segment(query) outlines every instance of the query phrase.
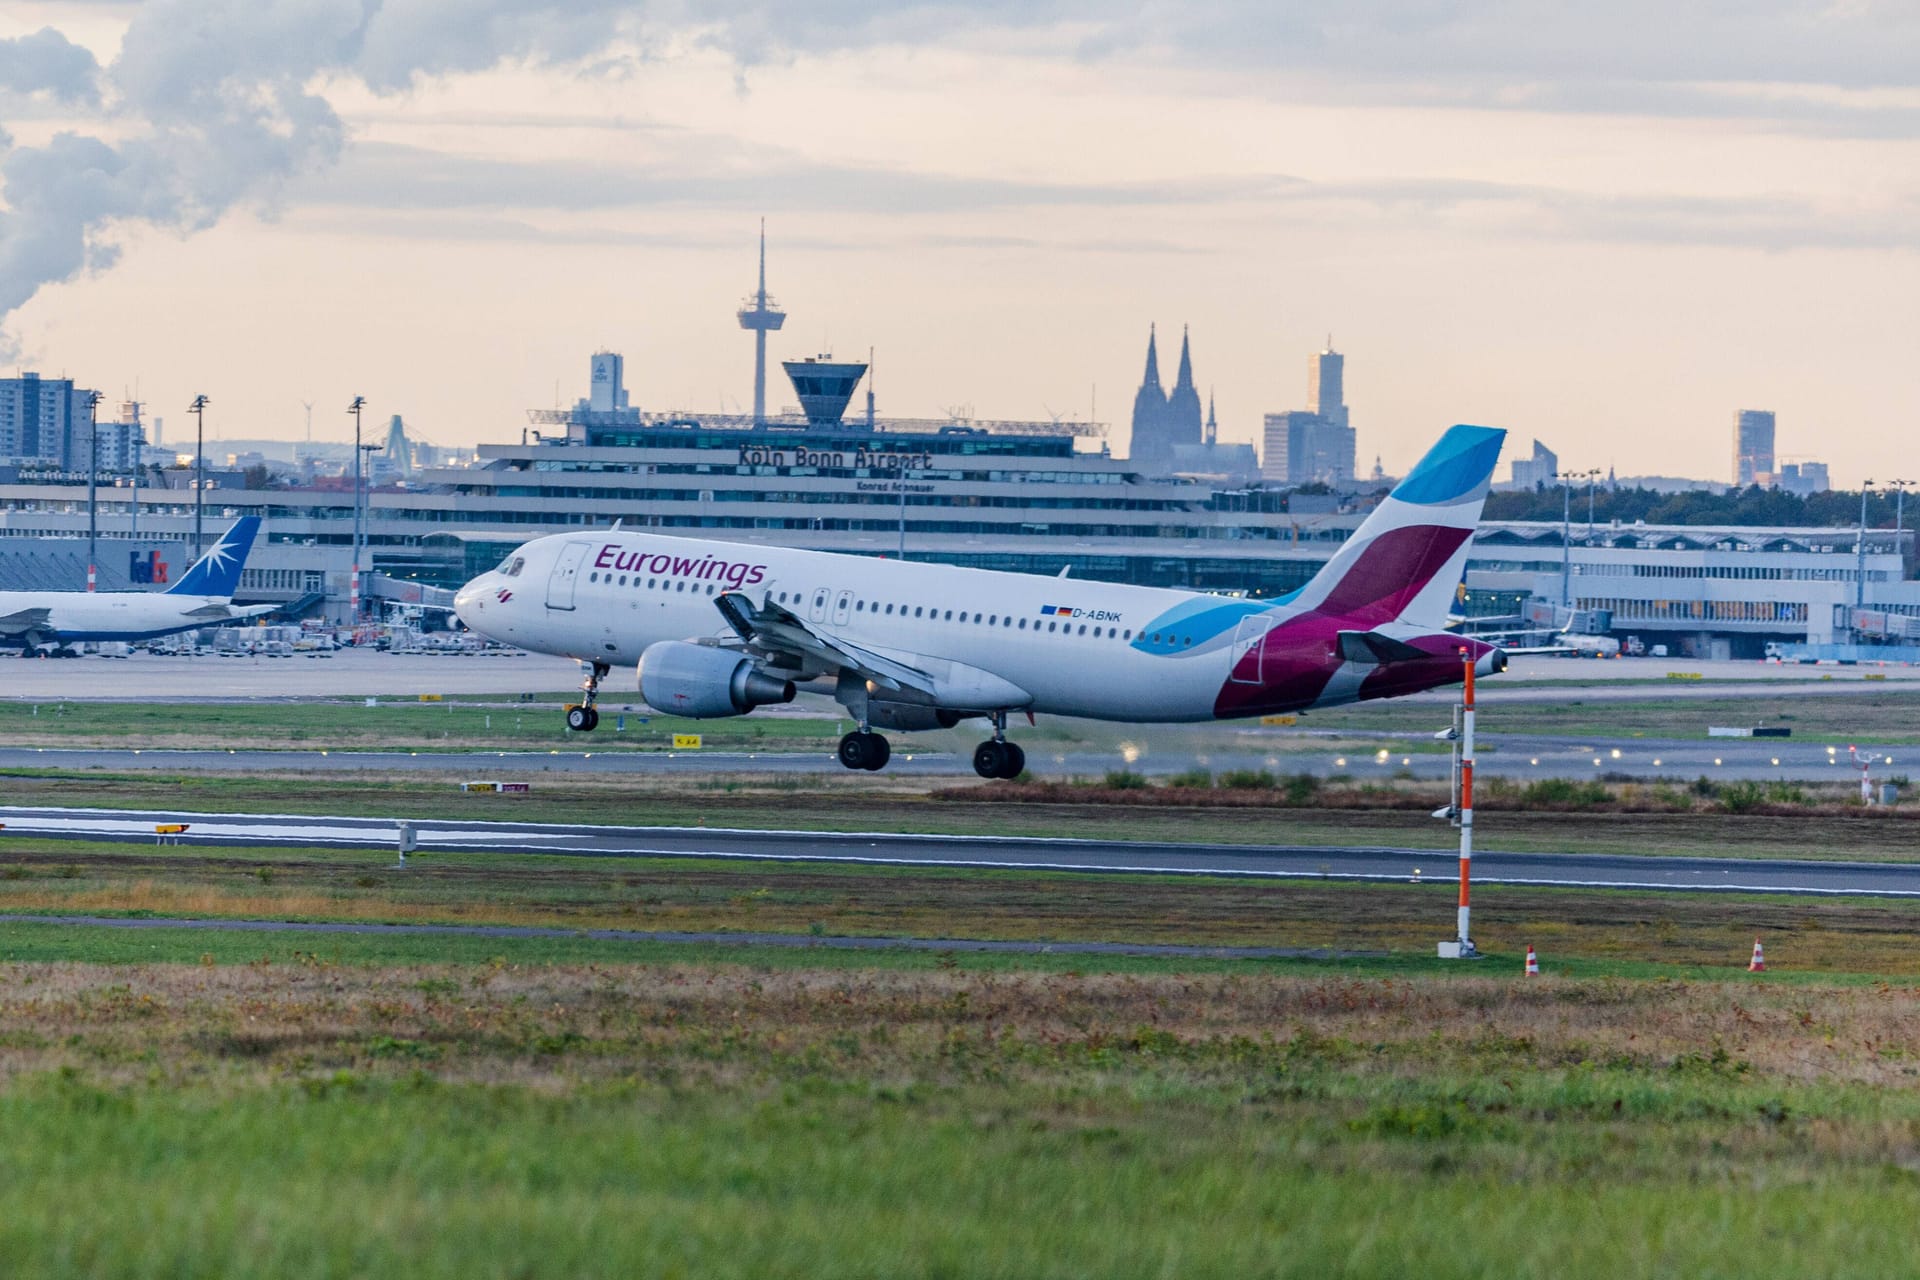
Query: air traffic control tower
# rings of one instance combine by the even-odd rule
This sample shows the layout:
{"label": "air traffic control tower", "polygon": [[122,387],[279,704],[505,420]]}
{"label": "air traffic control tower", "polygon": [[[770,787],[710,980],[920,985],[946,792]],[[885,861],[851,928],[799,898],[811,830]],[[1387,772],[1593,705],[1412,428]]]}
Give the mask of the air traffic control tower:
{"label": "air traffic control tower", "polygon": [[865,362],[833,362],[829,356],[782,362],[793,385],[810,428],[842,426],[844,412],[868,366]]}
{"label": "air traffic control tower", "polygon": [[766,358],[767,332],[781,329],[786,317],[768,295],[766,285],[766,265],[764,219],[760,231],[758,290],[747,299],[737,314],[740,327],[755,333],[755,369],[753,411],[753,426],[762,428],[766,422]]}

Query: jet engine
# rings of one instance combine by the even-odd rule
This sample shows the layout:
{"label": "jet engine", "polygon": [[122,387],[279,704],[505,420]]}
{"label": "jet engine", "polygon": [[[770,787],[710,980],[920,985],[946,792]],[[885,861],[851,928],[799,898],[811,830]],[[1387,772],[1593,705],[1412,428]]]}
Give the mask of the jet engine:
{"label": "jet engine", "polygon": [[647,703],[660,712],[692,718],[717,718],[743,714],[760,705],[790,702],[796,694],[793,682],[758,669],[752,660],[736,651],[678,641],[661,641],[646,648],[637,667],[640,689]]}

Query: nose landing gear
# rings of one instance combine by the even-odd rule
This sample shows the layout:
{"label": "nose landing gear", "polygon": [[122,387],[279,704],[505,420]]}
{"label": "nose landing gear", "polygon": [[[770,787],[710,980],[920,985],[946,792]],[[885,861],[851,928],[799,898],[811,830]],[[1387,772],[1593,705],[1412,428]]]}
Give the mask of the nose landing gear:
{"label": "nose landing gear", "polygon": [[597,727],[599,716],[595,705],[600,682],[610,671],[610,664],[596,661],[589,664],[589,672],[582,683],[583,703],[570,705],[566,709],[566,724],[569,729],[578,732],[590,732]]}
{"label": "nose landing gear", "polygon": [[1014,779],[1025,770],[1025,755],[1021,747],[1005,739],[1007,714],[1002,711],[993,713],[994,738],[977,746],[973,756],[973,767],[980,777],[992,779]]}

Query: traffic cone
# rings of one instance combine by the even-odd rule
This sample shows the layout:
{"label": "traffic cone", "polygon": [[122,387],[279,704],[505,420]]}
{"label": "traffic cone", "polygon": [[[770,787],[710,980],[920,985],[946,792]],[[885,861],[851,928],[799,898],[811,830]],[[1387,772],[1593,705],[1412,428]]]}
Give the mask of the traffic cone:
{"label": "traffic cone", "polygon": [[1534,947],[1530,944],[1527,948],[1524,972],[1526,976],[1539,976],[1541,972]]}
{"label": "traffic cone", "polygon": [[1749,966],[1749,972],[1763,972],[1767,970],[1760,938],[1756,937]]}

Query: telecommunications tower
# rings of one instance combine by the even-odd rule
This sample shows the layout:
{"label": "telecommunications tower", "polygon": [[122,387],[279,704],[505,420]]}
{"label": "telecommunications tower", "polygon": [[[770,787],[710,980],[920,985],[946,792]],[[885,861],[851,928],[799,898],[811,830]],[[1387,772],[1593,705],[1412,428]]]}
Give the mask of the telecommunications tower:
{"label": "telecommunications tower", "polygon": [[786,316],[768,296],[766,285],[764,218],[760,230],[759,261],[759,279],[757,292],[747,299],[737,314],[741,328],[755,333],[755,366],[753,416],[755,427],[764,426],[766,417],[766,333],[782,328]]}

